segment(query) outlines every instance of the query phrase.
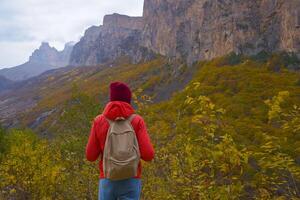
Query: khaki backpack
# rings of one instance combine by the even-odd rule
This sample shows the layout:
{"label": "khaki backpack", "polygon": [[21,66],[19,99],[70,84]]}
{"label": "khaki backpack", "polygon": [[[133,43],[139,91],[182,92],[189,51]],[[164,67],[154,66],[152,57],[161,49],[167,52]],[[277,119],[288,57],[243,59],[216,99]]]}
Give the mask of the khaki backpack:
{"label": "khaki backpack", "polygon": [[136,115],[131,115],[128,119],[119,118],[114,121],[107,119],[110,125],[107,135],[104,149],[103,158],[103,168],[105,177],[112,180],[122,180],[130,178],[137,176],[138,165],[140,160],[140,154],[139,147],[137,139],[136,134],[131,124],[131,122]]}

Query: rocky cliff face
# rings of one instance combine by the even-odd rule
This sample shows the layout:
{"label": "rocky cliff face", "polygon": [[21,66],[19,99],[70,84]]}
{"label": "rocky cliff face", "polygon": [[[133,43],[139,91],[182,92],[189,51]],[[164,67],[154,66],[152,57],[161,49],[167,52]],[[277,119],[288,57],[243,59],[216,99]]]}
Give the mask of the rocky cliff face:
{"label": "rocky cliff face", "polygon": [[73,50],[73,48],[75,44],[75,42],[68,42],[67,44],[66,42],[64,49],[61,51],[59,51],[58,56],[58,64],[57,62],[56,66],[63,66],[63,67],[68,65],[70,61],[70,57]]}
{"label": "rocky cliff face", "polygon": [[300,31],[299,24],[300,0],[253,0],[249,1],[229,0],[146,0],[144,7],[144,21],[145,25],[142,35],[142,42],[144,46],[156,52],[166,56],[187,59],[190,63],[202,59],[209,59],[227,54],[230,52],[249,54],[255,54],[261,51],[284,51],[300,53]]}
{"label": "rocky cliff face", "polygon": [[29,61],[21,65],[14,67],[0,70],[0,74],[8,79],[15,81],[22,81],[41,74],[42,73],[49,70],[54,69],[61,67],[65,67],[69,63],[70,55],[73,49],[73,43],[67,43],[63,51],[59,51],[52,47],[50,47],[48,43],[43,42],[39,48],[39,49],[35,50],[31,56],[30,55]]}
{"label": "rocky cliff face", "polygon": [[110,15],[106,15],[103,20],[103,25],[107,27],[111,27],[128,29],[135,30],[142,30],[144,25],[142,17],[130,17],[125,15],[115,14],[117,13]]}
{"label": "rocky cliff face", "polygon": [[73,65],[94,65],[96,64],[114,60],[120,57],[129,57],[133,63],[139,62],[139,61],[150,58],[152,55],[146,48],[141,46],[141,34],[143,27],[143,17],[129,17],[124,15],[114,14],[112,15],[106,15],[103,21],[103,25],[99,26],[94,26],[90,28],[86,31],[84,36],[81,38],[80,42],[75,45],[73,51],[71,55],[70,64]]}
{"label": "rocky cliff face", "polygon": [[103,26],[89,28],[85,35],[75,47],[71,57],[71,64],[78,65],[91,65],[115,59],[121,56],[128,56],[135,62],[142,60],[145,56],[149,56],[149,52],[154,52],[171,58],[182,59],[190,63],[203,59],[209,59],[225,55],[234,52],[247,55],[256,54],[262,51],[270,52],[279,51],[295,52],[300,55],[300,0],[240,0],[145,0],[143,17],[132,17],[116,14],[105,16]]}

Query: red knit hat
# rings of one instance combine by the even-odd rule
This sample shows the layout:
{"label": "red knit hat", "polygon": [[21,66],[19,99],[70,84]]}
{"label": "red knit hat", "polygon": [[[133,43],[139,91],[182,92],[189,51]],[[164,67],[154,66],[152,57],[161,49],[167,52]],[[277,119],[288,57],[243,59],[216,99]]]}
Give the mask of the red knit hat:
{"label": "red knit hat", "polygon": [[114,82],[110,84],[110,101],[121,101],[126,102],[130,104],[131,104],[131,100],[132,94],[130,89],[127,85],[127,84],[120,82]]}

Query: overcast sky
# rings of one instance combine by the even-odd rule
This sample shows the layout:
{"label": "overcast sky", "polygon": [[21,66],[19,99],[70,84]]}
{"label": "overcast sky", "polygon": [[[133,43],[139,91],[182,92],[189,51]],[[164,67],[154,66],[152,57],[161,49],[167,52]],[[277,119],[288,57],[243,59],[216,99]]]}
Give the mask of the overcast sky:
{"label": "overcast sky", "polygon": [[0,0],[0,68],[15,66],[26,62],[33,51],[40,46],[40,43],[44,41],[48,42],[53,46],[60,50],[63,48],[64,44],[70,41],[78,41],[83,34],[86,28],[93,25],[100,25],[105,14],[117,13],[135,16],[142,16],[143,0]]}

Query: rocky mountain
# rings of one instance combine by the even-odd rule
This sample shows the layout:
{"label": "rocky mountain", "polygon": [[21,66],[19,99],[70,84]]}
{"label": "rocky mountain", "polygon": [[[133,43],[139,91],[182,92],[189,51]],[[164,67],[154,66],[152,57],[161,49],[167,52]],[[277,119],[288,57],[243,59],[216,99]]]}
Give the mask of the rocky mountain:
{"label": "rocky mountain", "polygon": [[42,43],[39,49],[35,50],[27,63],[13,68],[0,70],[0,75],[15,81],[24,80],[42,73],[48,70],[63,67],[69,64],[74,66],[95,65],[113,61],[121,57],[128,57],[132,63],[153,59],[158,54],[173,59],[180,59],[190,64],[196,61],[222,56],[232,52],[239,54],[252,55],[261,52],[275,52],[279,51],[292,52],[300,57],[300,0],[255,0],[249,1],[227,0],[146,0],[144,4],[144,12],[142,17],[131,17],[119,14],[105,15],[103,25],[90,27],[78,43],[73,48],[73,44],[66,44],[64,51],[58,51],[47,43]]}
{"label": "rocky mountain", "polygon": [[115,14],[110,15],[106,15],[103,21],[103,25],[99,26],[94,26],[90,28],[86,31],[84,36],[81,38],[80,42],[75,45],[73,51],[71,55],[70,62],[71,65],[93,65],[110,61],[114,60],[119,57],[129,57],[133,63],[138,62],[142,60],[147,60],[153,58],[153,53],[146,48],[141,46],[142,42],[141,42],[143,26],[144,25],[142,17],[130,17],[125,15]]}
{"label": "rocky mountain", "polygon": [[203,59],[210,59],[216,57],[225,55],[231,52],[249,55],[256,54],[263,51],[268,52],[280,51],[293,52],[300,55],[300,0],[254,0],[249,1],[229,0],[148,0],[144,2],[144,10],[143,17],[132,17],[116,14],[105,16],[103,25],[98,27],[92,27],[86,31],[85,35],[75,47],[71,57],[71,64],[78,65],[91,65],[105,62],[120,56],[129,56],[134,62],[138,62],[148,56],[150,51],[171,58],[182,59],[190,63]]}
{"label": "rocky mountain", "polygon": [[50,65],[60,67],[65,66],[69,64],[69,57],[72,51],[74,43],[72,42],[67,43],[62,51],[59,51],[53,47],[50,47],[49,43],[47,43],[43,42],[40,47],[40,48],[34,51],[32,55],[29,59],[30,62],[45,63],[49,64]]}
{"label": "rocky mountain", "polygon": [[[0,93],[0,116],[11,119],[15,117],[17,113],[34,108],[41,99],[47,99],[41,112],[46,113],[52,111],[46,110],[50,104],[57,101],[56,105],[52,105],[53,109],[67,100],[67,94],[72,90],[68,87],[75,82],[85,84],[83,91],[91,90],[90,94],[98,93],[100,89],[95,87],[95,81],[106,80],[105,85],[109,83],[112,73],[127,77],[127,67],[132,66],[131,70],[143,71],[148,64],[139,62],[153,59],[157,54],[164,55],[166,63],[163,68],[170,66],[174,59],[178,59],[167,71],[174,70],[174,74],[168,74],[171,78],[186,71],[190,71],[182,61],[186,61],[190,64],[195,61],[217,57],[231,53],[251,55],[264,52],[258,55],[272,56],[271,52],[283,51],[296,53],[288,59],[281,55],[282,60],[293,60],[288,62],[295,70],[299,69],[299,59],[294,55],[300,55],[300,0],[285,1],[281,0],[254,0],[250,1],[228,0],[145,0],[143,17],[131,17],[119,14],[105,15],[102,26],[93,26],[86,30],[85,34],[75,46],[67,45],[64,51],[60,52],[45,43],[33,53],[28,62],[23,65],[10,69],[0,70],[0,75],[7,77],[0,82],[0,86],[9,84],[6,79],[19,80],[27,80],[18,84],[11,90]],[[275,58],[271,59],[268,68],[277,71],[286,64]],[[225,58],[225,63],[233,64],[240,61],[240,55],[230,54],[229,58]],[[151,84],[160,80],[166,81],[166,77],[159,77],[161,71],[152,72]],[[128,59],[121,59],[127,62],[118,63],[119,68],[109,63],[121,57],[129,58],[131,62],[127,63]],[[70,66],[62,69],[52,70],[47,73],[42,72],[69,64]],[[140,80],[146,75],[135,73]],[[148,69],[154,68],[158,64],[154,62]],[[109,70],[108,74],[104,74],[103,70]],[[114,76],[118,81],[120,76]],[[65,97],[61,98],[59,103],[57,97]],[[42,73],[42,75],[28,79]],[[36,118],[42,114],[38,112]],[[99,75],[96,79],[95,72]],[[129,77],[127,80],[132,81]]]}
{"label": "rocky mountain", "polygon": [[186,59],[190,62],[196,61],[202,59],[209,59],[227,54],[231,52],[246,54],[255,54],[262,51],[270,52],[277,51],[283,51],[300,53],[300,29],[299,25],[300,11],[300,0],[253,0],[249,1],[227,0],[147,0],[144,6],[144,22],[143,37],[142,41],[144,46],[156,52],[166,56]]}
{"label": "rocky mountain", "polygon": [[71,52],[73,48],[73,43],[66,43],[64,50],[60,51],[56,50],[54,47],[50,47],[48,43],[43,42],[39,48],[39,49],[35,50],[31,56],[30,55],[29,61],[21,65],[12,68],[8,68],[0,70],[0,75],[5,77],[8,79],[15,81],[22,81],[41,74],[42,73],[49,70],[59,68],[68,65]]}

